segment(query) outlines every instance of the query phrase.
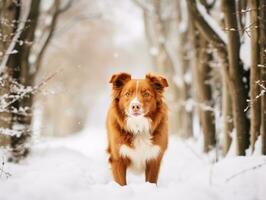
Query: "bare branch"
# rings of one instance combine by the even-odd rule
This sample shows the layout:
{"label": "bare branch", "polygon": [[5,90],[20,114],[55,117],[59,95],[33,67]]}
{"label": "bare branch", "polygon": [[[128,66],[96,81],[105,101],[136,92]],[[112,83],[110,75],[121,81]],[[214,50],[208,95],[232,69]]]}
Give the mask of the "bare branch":
{"label": "bare branch", "polygon": [[265,164],[266,166],[266,161],[263,162],[257,165],[250,168],[245,169],[231,176],[224,181],[227,182],[228,182],[237,177],[240,175],[252,170],[255,170],[264,166]]}
{"label": "bare branch", "polygon": [[46,27],[45,34],[43,34],[43,38],[41,38],[41,43],[38,54],[37,59],[32,65],[31,68],[31,72],[32,76],[39,70],[42,60],[44,53],[50,41],[53,36],[57,21],[58,17],[60,13],[59,10],[60,2],[59,0],[55,0],[53,5],[49,11],[49,13],[52,17],[52,20],[50,24]]}
{"label": "bare branch", "polygon": [[49,81],[55,77],[58,73],[62,71],[62,69],[59,69],[59,70],[45,78],[42,82],[30,89],[28,89],[22,92],[21,95],[19,95],[14,98],[4,106],[3,107],[2,109],[4,110],[17,101],[24,98],[25,97],[29,94],[35,94],[40,91],[41,88]]}
{"label": "bare branch", "polygon": [[194,20],[195,20],[195,24],[198,29],[204,38],[207,40],[224,55],[223,57],[225,58],[227,53],[226,52],[226,45],[224,41],[222,39],[210,26],[206,21],[197,8],[196,1],[194,0],[188,0],[188,7],[192,15]]}
{"label": "bare branch", "polygon": [[133,1],[138,7],[142,8],[144,12],[153,12],[154,10],[154,9],[151,5],[145,4],[140,0],[133,0]]}
{"label": "bare branch", "polygon": [[213,8],[216,2],[216,0],[214,0],[210,3],[206,0],[199,0],[200,2],[208,11]]}
{"label": "bare branch", "polygon": [[17,42],[25,26],[28,16],[30,12],[31,5],[31,1],[22,1],[20,7],[21,5],[21,10],[19,19],[19,23],[18,27],[10,44],[7,49],[5,54],[4,55],[0,65],[0,73],[4,72],[6,67],[6,66],[10,53],[11,55]]}
{"label": "bare branch", "polygon": [[62,8],[58,9],[58,13],[62,13],[66,11],[72,6],[73,2],[73,0],[68,0],[68,1]]}

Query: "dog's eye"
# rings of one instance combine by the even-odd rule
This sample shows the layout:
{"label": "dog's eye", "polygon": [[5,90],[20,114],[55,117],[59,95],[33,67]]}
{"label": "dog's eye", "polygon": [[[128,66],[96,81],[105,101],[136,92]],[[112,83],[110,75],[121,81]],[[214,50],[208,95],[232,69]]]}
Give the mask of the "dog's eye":
{"label": "dog's eye", "polygon": [[130,92],[126,92],[125,95],[127,97],[131,96],[130,95]]}
{"label": "dog's eye", "polygon": [[145,97],[149,97],[151,95],[147,92],[146,92],[142,95]]}

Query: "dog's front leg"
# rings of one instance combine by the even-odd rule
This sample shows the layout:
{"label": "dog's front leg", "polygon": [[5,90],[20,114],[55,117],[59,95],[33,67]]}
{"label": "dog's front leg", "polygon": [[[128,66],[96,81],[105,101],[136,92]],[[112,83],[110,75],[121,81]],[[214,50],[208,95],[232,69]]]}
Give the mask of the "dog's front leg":
{"label": "dog's front leg", "polygon": [[113,177],[116,182],[122,186],[127,184],[126,181],[126,170],[127,166],[125,164],[122,159],[116,159],[118,160],[113,160],[111,163]]}
{"label": "dog's front leg", "polygon": [[155,183],[157,184],[158,176],[159,176],[160,166],[162,158],[162,155],[160,155],[155,159],[154,159],[147,161],[146,166],[145,172],[145,176],[146,182]]}

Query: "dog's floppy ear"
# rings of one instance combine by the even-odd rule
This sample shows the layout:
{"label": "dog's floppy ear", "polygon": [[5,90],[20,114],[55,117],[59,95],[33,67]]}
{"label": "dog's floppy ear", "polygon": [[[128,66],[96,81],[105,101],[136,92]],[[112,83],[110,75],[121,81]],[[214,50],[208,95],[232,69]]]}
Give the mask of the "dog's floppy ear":
{"label": "dog's floppy ear", "polygon": [[148,79],[154,89],[159,92],[163,92],[164,88],[167,87],[168,87],[168,83],[167,79],[162,76],[158,75],[147,74],[146,77],[147,81]]}
{"label": "dog's floppy ear", "polygon": [[113,89],[121,89],[130,79],[131,81],[131,75],[127,73],[121,72],[123,73],[120,73],[112,75],[111,79],[110,79],[109,83],[112,83],[113,85]]}

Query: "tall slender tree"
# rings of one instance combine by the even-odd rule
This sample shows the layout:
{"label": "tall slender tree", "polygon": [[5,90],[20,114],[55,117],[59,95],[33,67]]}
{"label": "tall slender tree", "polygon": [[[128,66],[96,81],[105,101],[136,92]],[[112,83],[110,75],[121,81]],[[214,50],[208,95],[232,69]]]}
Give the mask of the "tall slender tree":
{"label": "tall slender tree", "polygon": [[185,28],[181,25],[186,23],[186,20],[189,20],[184,13],[187,10],[182,10],[184,6],[180,0],[176,0],[176,12],[175,17],[176,15],[177,31],[176,36],[178,41],[177,48],[177,52],[176,52],[179,63],[177,71],[178,71],[177,75],[180,83],[178,90],[179,90],[178,94],[180,113],[179,111],[180,118],[179,116],[180,122],[180,133],[179,135],[183,138],[188,138],[193,136],[193,113],[192,115],[193,109],[187,107],[189,99],[192,99],[191,90],[191,81],[186,79],[187,74],[191,72],[191,66],[190,68],[191,63],[189,58],[189,47],[188,28],[187,24]]}
{"label": "tall slender tree", "polygon": [[[0,60],[2,64],[2,62],[8,52],[7,53],[8,48],[17,29],[17,22],[19,18],[19,5],[14,1],[12,1],[4,0],[0,2],[0,19],[1,17],[0,26],[0,34],[1,32],[0,41]],[[7,78],[9,76],[10,72],[6,67],[5,70],[2,70],[0,76],[1,76],[1,80],[0,95],[2,97],[6,94],[8,93],[10,84]],[[2,133],[5,129],[9,129],[11,125],[11,113],[6,109],[5,111],[4,109],[0,111],[0,125]],[[0,133],[0,145],[7,145],[9,142],[9,136],[4,135]]]}
{"label": "tall slender tree", "polygon": [[227,45],[229,65],[228,75],[230,91],[232,97],[233,107],[233,114],[234,124],[236,129],[237,139],[237,151],[238,155],[245,155],[245,151],[249,146],[249,121],[244,111],[247,107],[247,100],[248,96],[245,88],[245,84],[243,82],[243,76],[244,72],[243,70],[243,66],[240,60],[240,40],[239,36],[237,20],[235,15],[236,11],[235,1],[227,0],[222,0],[222,8],[225,18],[225,28],[227,32],[228,40],[228,45]]}
{"label": "tall slender tree", "polygon": [[[12,72],[11,76],[14,81],[21,85],[25,87],[32,86],[33,84],[33,78],[30,73],[29,68],[29,57],[31,49],[32,44],[34,40],[34,35],[38,20],[39,12],[40,0],[35,0],[31,2],[30,11],[27,20],[26,25],[19,38],[19,40],[23,42],[23,44],[17,42],[15,46],[17,53],[15,54],[11,54],[8,59],[7,66]],[[21,133],[18,135],[11,136],[12,160],[16,161],[22,157],[26,156],[28,152],[28,149],[26,145],[26,141],[31,134],[31,114],[21,115],[13,112],[11,122],[11,129],[18,131]],[[14,102],[11,106],[18,110],[25,107],[32,108],[33,98],[30,92],[22,98]]]}
{"label": "tall slender tree", "polygon": [[251,30],[251,57],[250,78],[250,92],[251,96],[250,105],[250,121],[251,125],[250,129],[251,141],[252,150],[254,151],[255,147],[255,144],[257,139],[260,134],[260,126],[261,122],[260,117],[260,98],[257,98],[260,92],[260,89],[257,81],[260,79],[260,67],[259,69],[258,65],[260,62],[260,53],[259,38],[259,34],[258,5],[258,1],[256,0],[250,0],[249,2],[251,25],[252,23]]}
{"label": "tall slender tree", "polygon": [[262,144],[262,152],[265,156],[266,154],[266,0],[260,0],[259,3],[259,20],[260,18],[259,23],[260,30],[259,34],[260,54],[260,64],[261,70],[260,79],[261,99],[261,124]]}
{"label": "tall slender tree", "polygon": [[[37,41],[35,38],[35,33],[37,29],[39,21],[40,9],[41,0],[34,0],[32,1],[13,1],[13,7],[8,7],[6,5],[12,1],[5,1],[6,4],[1,9],[2,11],[6,8],[11,11],[14,6],[15,10],[12,15],[6,15],[13,19],[16,25],[14,30],[9,30],[11,37],[11,41],[6,51],[12,51],[15,53],[10,53],[1,60],[1,71],[8,71],[7,77],[13,84],[12,88],[5,89],[6,95],[14,98],[7,103],[8,107],[7,112],[9,116],[8,120],[6,120],[7,127],[11,132],[17,134],[11,134],[11,138],[10,145],[12,150],[10,160],[14,161],[18,161],[29,153],[28,140],[32,134],[31,126],[32,120],[33,94],[36,89],[35,82],[35,78],[39,69],[44,52],[54,32],[57,19],[59,15],[70,7],[72,2],[71,0],[67,2],[63,8],[60,7],[60,0],[54,0],[47,17],[51,19],[51,23],[46,26],[44,32],[46,36]],[[33,51],[32,47],[38,44],[38,51]],[[30,56],[34,54],[35,62],[30,61]],[[28,4],[28,12],[25,16],[25,8]],[[5,127],[1,121],[0,121],[1,128]],[[25,113],[17,112],[24,109]],[[24,16],[23,20],[21,20],[20,16]],[[15,90],[13,88],[19,88],[19,91]],[[0,116],[4,115],[0,110]],[[3,77],[4,73],[0,75]],[[5,48],[2,45],[1,48]],[[11,109],[14,112],[10,112]]]}

